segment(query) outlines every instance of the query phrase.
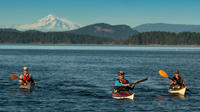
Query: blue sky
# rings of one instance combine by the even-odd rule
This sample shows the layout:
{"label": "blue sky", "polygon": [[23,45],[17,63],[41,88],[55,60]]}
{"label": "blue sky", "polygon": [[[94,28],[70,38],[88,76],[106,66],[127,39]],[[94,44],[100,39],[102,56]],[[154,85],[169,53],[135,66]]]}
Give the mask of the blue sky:
{"label": "blue sky", "polygon": [[189,24],[200,25],[200,0],[0,0],[0,25],[17,25],[28,24],[32,23],[41,18],[49,14],[53,14],[57,16],[66,18],[76,23],[83,25],[98,23],[103,23],[101,22],[112,24],[114,25],[119,24],[126,24],[132,27],[142,24],[147,23],[160,23],[183,24]]}

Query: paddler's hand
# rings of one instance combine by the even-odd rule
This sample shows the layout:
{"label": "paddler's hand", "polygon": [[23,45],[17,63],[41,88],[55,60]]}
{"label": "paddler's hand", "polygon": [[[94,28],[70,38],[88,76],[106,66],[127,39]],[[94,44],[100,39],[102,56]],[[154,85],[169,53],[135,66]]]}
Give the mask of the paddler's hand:
{"label": "paddler's hand", "polygon": [[124,84],[124,86],[130,86],[130,84]]}
{"label": "paddler's hand", "polygon": [[177,82],[176,79],[173,83],[174,84],[178,83]]}
{"label": "paddler's hand", "polygon": [[135,81],[133,85],[132,83],[132,86],[135,86],[138,82],[139,81]]}

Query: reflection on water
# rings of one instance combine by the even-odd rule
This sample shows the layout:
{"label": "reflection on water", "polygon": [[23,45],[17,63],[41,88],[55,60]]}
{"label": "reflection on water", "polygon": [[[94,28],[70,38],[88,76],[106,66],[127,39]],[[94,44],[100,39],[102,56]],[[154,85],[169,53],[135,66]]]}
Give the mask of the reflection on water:
{"label": "reflection on water", "polygon": [[173,95],[173,98],[178,99],[185,99],[187,97],[184,95],[176,94],[178,95]]}
{"label": "reflection on water", "polygon": [[186,95],[174,94],[170,94],[168,95],[157,95],[156,98],[160,100],[165,100],[173,98],[176,99],[185,99],[186,97]]}
{"label": "reflection on water", "polygon": [[113,99],[115,100],[121,105],[127,105],[127,102],[131,103],[129,104],[134,104],[134,99]]}
{"label": "reflection on water", "polygon": [[19,88],[15,89],[9,89],[9,92],[14,95],[19,94],[17,93],[21,93],[23,95],[31,94],[32,90],[33,89],[28,89]]}

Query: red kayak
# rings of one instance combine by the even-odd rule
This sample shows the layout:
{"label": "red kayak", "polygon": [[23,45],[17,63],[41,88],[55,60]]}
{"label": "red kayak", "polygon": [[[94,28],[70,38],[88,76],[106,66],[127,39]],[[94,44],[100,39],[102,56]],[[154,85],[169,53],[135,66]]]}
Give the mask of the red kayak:
{"label": "red kayak", "polygon": [[117,99],[124,99],[125,98],[130,99],[134,99],[134,94],[136,93],[131,93],[128,91],[119,91],[121,92],[112,93],[112,98]]}

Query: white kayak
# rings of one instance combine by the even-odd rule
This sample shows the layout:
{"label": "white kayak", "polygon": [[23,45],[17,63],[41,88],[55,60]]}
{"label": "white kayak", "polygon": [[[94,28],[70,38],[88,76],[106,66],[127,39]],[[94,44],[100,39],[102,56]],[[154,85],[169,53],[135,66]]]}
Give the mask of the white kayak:
{"label": "white kayak", "polygon": [[26,85],[20,85],[19,89],[20,88],[27,89],[31,89],[31,84],[30,83]]}
{"label": "white kayak", "polygon": [[135,93],[131,93],[127,91],[124,92],[122,92],[112,93],[112,98],[117,99],[132,99],[133,101]]}
{"label": "white kayak", "polygon": [[174,93],[182,95],[186,95],[185,94],[187,87],[179,89],[177,89],[173,90],[175,89],[169,89],[168,92],[170,93]]}

